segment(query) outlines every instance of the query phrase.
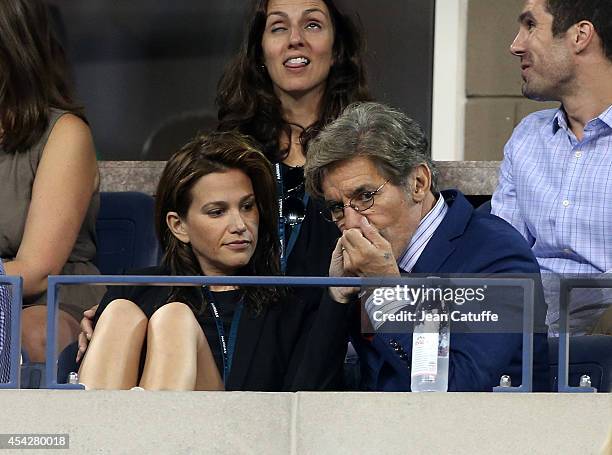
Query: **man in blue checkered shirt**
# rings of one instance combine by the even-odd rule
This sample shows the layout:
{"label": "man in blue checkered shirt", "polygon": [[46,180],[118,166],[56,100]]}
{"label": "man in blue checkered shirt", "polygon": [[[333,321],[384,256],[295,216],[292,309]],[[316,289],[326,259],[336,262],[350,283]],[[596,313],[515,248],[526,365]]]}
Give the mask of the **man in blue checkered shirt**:
{"label": "man in blue checkered shirt", "polygon": [[[612,272],[612,0],[527,0],[519,19],[519,31],[509,50],[520,59],[523,82],[523,94],[530,99],[562,102],[560,109],[539,111],[526,117],[517,127],[505,148],[499,183],[492,200],[492,212],[510,222],[529,242],[542,270],[549,310],[547,321],[553,336],[558,333],[559,306],[558,274],[600,274]],[[606,311],[611,311],[610,295],[602,290],[574,290],[571,295],[570,320],[571,331],[576,334],[590,333]]]}
{"label": "man in blue checkered shirt", "polygon": [[[10,365],[9,361],[10,355],[10,301],[9,288],[6,286],[0,286],[0,382],[8,382],[9,378],[9,369]],[[5,274],[1,259],[0,262],[0,276]]]}

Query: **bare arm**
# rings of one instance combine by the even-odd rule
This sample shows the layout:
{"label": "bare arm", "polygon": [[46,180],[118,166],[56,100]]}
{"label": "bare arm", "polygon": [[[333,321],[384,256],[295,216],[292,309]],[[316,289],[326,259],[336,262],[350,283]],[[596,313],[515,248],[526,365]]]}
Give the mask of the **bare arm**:
{"label": "bare arm", "polygon": [[31,201],[25,225],[24,235],[15,259],[5,264],[6,273],[10,275],[21,275],[24,279],[24,296],[34,296],[46,290],[48,275],[59,273],[66,262],[73,248],[94,191],[98,187],[99,179],[94,146],[89,128],[83,120],[71,114],[65,114],[57,121],[44,148],[34,181]]}

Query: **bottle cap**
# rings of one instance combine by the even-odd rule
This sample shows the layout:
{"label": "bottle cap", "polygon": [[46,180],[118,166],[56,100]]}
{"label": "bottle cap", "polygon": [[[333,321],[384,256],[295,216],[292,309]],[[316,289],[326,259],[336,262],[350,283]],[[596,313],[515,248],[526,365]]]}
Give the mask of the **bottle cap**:
{"label": "bottle cap", "polygon": [[78,373],[76,372],[70,372],[68,376],[68,384],[78,384],[79,378]]}
{"label": "bottle cap", "polygon": [[591,387],[591,379],[589,375],[582,375],[580,378],[579,388],[580,387]]}
{"label": "bottle cap", "polygon": [[502,375],[500,379],[500,387],[511,387],[511,377],[508,375]]}

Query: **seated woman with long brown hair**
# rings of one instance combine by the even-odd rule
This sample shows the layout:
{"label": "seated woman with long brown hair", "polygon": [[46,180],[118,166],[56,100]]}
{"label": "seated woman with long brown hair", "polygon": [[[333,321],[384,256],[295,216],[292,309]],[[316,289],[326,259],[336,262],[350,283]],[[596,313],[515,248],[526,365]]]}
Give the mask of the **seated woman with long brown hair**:
{"label": "seated woman with long brown hair", "polygon": [[[0,254],[7,275],[17,275],[23,278],[23,309],[21,317],[22,347],[32,362],[45,361],[47,304],[47,279],[49,275],[92,275],[100,273],[93,262],[96,254],[96,219],[99,207],[99,179],[95,149],[89,125],[82,109],[75,101],[63,49],[52,27],[45,2],[38,0],[0,0]],[[95,286],[61,286],[58,292],[59,307],[57,339],[59,351],[76,339],[83,311],[99,301],[105,291]]]}
{"label": "seated woman with long brown hair", "polygon": [[[97,310],[93,335],[80,368],[80,382],[93,389],[127,389],[139,385],[145,389],[196,390],[304,390],[338,388],[347,342],[347,306],[330,302],[302,302],[288,291],[273,287],[255,287],[215,286],[205,287],[115,286],[110,289]],[[267,276],[279,274],[278,214],[275,196],[275,180],[270,163],[236,131],[199,137],[185,146],[168,161],[159,183],[157,194],[156,223],[164,254],[161,266],[139,273],[150,275],[240,275]]]}

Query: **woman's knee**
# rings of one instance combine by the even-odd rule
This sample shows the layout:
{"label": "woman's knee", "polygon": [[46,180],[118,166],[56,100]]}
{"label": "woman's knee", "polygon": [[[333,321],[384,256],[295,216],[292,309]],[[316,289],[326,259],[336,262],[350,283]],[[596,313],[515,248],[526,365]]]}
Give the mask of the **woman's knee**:
{"label": "woman's knee", "polygon": [[102,313],[97,323],[96,327],[108,325],[114,329],[125,328],[131,329],[142,328],[146,328],[147,318],[143,311],[132,301],[125,299],[116,299],[108,304]]}
{"label": "woman's knee", "polygon": [[22,310],[22,343],[27,351],[39,351],[44,352],[46,348],[46,328],[47,314],[45,306],[40,305],[26,308]]}
{"label": "woman's knee", "polygon": [[25,308],[22,311],[22,329],[29,327],[41,328],[44,330],[46,326],[47,316],[46,306],[42,305],[38,305]]}
{"label": "woman's knee", "polygon": [[[25,308],[22,312],[22,343],[24,348],[29,355],[32,361],[39,362],[44,361],[46,355],[47,341],[47,306],[39,305]],[[58,350],[61,350],[76,339],[79,329],[78,321],[72,316],[64,311],[60,310],[57,316],[57,330],[56,337]]]}
{"label": "woman's knee", "polygon": [[149,330],[158,331],[167,328],[172,330],[181,329],[188,329],[195,326],[199,326],[191,308],[186,304],[179,302],[173,302],[164,305],[157,310],[155,312],[149,321]]}

